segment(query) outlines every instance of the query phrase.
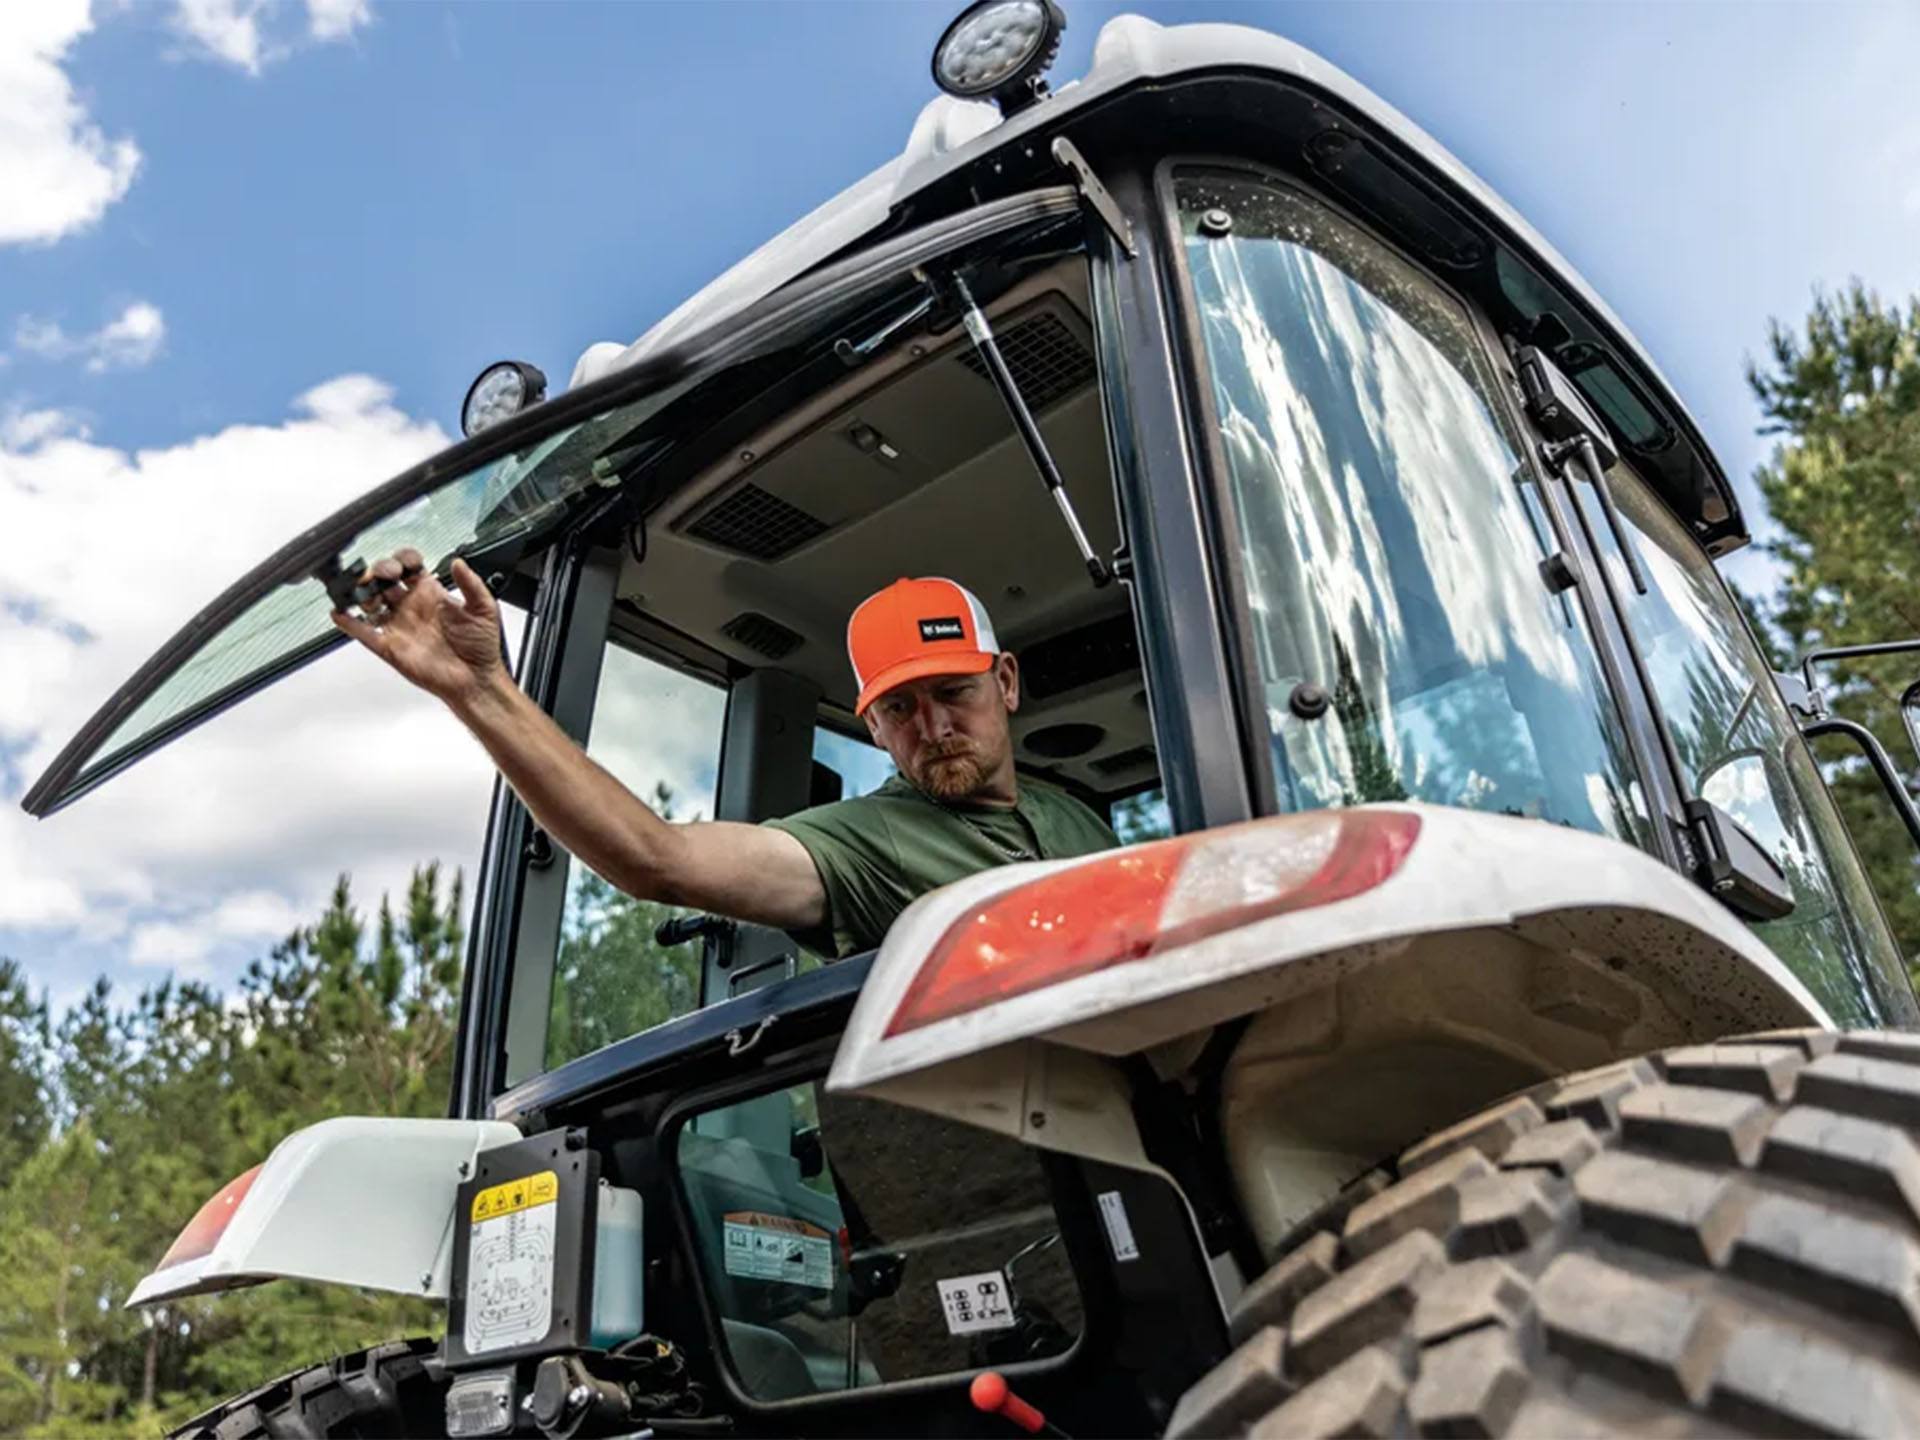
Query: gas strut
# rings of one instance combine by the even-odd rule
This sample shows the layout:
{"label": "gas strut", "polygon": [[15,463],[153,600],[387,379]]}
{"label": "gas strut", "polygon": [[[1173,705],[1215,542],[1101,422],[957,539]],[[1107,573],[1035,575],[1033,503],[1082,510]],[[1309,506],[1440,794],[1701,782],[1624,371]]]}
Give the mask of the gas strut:
{"label": "gas strut", "polygon": [[952,279],[963,310],[963,322],[1009,412],[1027,452],[1062,515],[1095,587],[1105,586],[1113,579],[1112,572],[1093,550],[1068,493],[1062,477],[1004,359],[987,318],[975,302],[963,278],[956,274]]}

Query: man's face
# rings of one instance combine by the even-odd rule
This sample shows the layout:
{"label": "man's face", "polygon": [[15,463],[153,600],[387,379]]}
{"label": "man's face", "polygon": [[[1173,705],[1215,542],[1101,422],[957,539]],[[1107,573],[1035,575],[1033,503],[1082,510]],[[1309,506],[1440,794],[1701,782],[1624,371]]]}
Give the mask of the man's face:
{"label": "man's face", "polygon": [[1018,671],[1013,655],[1000,654],[991,670],[975,675],[938,676],[907,682],[884,693],[863,714],[875,743],[885,748],[902,774],[929,795],[942,800],[965,800],[989,790],[1008,777],[1012,764],[1009,717],[1019,704]]}

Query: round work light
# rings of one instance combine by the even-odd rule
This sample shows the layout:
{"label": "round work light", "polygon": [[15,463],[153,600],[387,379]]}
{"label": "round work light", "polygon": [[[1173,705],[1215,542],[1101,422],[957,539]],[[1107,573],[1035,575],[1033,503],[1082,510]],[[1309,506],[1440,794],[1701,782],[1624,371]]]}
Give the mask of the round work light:
{"label": "round work light", "polygon": [[991,98],[1006,116],[1016,113],[1048,93],[1044,74],[1057,54],[1066,16],[1055,0],[976,0],[950,24],[933,51],[932,76],[943,91],[961,99]]}
{"label": "round work light", "polygon": [[461,412],[461,425],[464,435],[471,437],[509,418],[520,411],[540,402],[545,397],[547,381],[545,376],[536,366],[520,361],[503,361],[487,367],[475,380],[466,395]]}

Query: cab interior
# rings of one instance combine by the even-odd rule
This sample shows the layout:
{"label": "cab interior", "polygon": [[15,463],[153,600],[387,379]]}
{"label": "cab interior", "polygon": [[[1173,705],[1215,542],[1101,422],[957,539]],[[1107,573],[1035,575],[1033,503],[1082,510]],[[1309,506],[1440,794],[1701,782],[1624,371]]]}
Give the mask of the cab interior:
{"label": "cab interior", "polygon": [[[817,695],[818,724],[864,741],[844,639],[847,616],[865,596],[900,576],[945,575],[972,590],[989,610],[1002,648],[1015,651],[1022,665],[1022,704],[1012,723],[1018,765],[1078,793],[1098,810],[1158,784],[1158,769],[1132,617],[1123,585],[1094,588],[981,360],[961,326],[936,335],[920,324],[890,336],[887,345],[796,409],[742,440],[648,515],[644,549],[631,548],[619,582],[614,624],[703,668],[783,672]],[[1091,328],[1085,263],[1074,256],[1029,276],[987,307],[1003,355],[1049,446],[1097,555],[1111,556],[1120,535]]]}

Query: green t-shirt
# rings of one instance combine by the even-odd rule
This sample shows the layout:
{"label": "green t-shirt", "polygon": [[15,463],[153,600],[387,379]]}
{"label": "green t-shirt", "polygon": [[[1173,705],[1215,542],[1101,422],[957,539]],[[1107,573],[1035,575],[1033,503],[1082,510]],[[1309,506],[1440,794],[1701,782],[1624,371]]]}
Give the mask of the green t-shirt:
{"label": "green t-shirt", "polygon": [[1089,807],[1058,788],[1021,778],[1014,808],[934,802],[898,773],[872,794],[828,804],[763,823],[795,836],[811,855],[827,893],[828,921],[818,931],[792,932],[796,942],[823,955],[844,956],[875,948],[902,910],[926,892],[996,865],[1017,861],[1076,857],[1117,846],[1116,834]]}

